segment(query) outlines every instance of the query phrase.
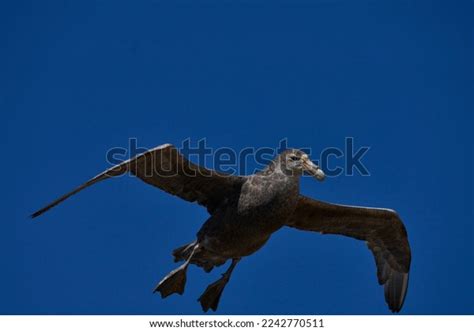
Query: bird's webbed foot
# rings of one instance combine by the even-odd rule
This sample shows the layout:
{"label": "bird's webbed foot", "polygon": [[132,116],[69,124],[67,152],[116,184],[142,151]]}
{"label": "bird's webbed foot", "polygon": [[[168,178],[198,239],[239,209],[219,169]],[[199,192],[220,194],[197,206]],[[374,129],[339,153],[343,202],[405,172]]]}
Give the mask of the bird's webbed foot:
{"label": "bird's webbed foot", "polygon": [[230,277],[223,277],[215,282],[209,285],[204,292],[198,299],[202,307],[203,311],[207,312],[210,308],[211,309],[216,312],[220,298],[227,283]]}
{"label": "bird's webbed foot", "polygon": [[198,301],[200,302],[202,308],[206,313],[210,309],[216,311],[222,294],[224,289],[230,278],[232,272],[239,259],[234,259],[231,265],[227,271],[223,274],[221,278],[207,287],[203,294],[199,297]]}
{"label": "bird's webbed foot", "polygon": [[154,290],[154,292],[160,292],[162,298],[165,298],[174,293],[182,295],[184,293],[186,278],[187,264],[183,264],[183,265],[176,269],[171,272],[161,280]]}
{"label": "bird's webbed foot", "polygon": [[187,268],[193,256],[201,247],[197,244],[193,246],[193,250],[187,259],[186,262],[163,278],[156,287],[153,292],[160,292],[162,298],[165,298],[174,293],[182,295],[184,292],[186,281],[186,276]]}

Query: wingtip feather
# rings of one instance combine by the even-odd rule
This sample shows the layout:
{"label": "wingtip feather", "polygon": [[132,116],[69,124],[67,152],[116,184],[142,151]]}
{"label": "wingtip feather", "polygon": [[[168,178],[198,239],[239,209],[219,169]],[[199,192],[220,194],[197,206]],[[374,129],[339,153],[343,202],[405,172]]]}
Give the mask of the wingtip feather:
{"label": "wingtip feather", "polygon": [[43,209],[39,210],[35,212],[30,215],[29,216],[30,219],[34,219],[44,213],[45,210],[41,210]]}
{"label": "wingtip feather", "polygon": [[403,306],[405,299],[407,291],[408,283],[408,273],[404,273],[395,271],[392,271],[392,275],[385,284],[384,288],[385,296],[386,303],[388,304],[390,310],[394,313],[398,313]]}

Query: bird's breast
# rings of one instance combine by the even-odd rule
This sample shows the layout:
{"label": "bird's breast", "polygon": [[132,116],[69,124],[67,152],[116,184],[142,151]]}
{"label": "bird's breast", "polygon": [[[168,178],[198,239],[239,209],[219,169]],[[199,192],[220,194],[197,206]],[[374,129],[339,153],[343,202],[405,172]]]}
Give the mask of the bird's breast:
{"label": "bird's breast", "polygon": [[269,178],[257,178],[244,184],[238,202],[237,209],[238,215],[249,218],[253,222],[271,222],[275,224],[284,222],[291,214],[296,206],[299,193],[299,181],[292,178],[279,178],[275,179]]}
{"label": "bird's breast", "polygon": [[197,235],[205,244],[206,248],[227,257],[244,256],[250,255],[264,245],[273,233],[281,228],[292,214],[296,206],[299,194],[299,187],[297,182],[275,181],[257,178],[244,184],[238,197],[233,202],[218,210],[203,226]]}

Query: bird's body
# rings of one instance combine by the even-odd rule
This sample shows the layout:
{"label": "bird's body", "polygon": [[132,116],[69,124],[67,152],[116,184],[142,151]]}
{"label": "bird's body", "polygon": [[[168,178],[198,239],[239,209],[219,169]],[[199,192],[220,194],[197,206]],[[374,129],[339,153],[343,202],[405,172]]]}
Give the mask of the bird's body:
{"label": "bird's body", "polygon": [[218,208],[204,224],[198,233],[198,241],[203,243],[202,247],[226,258],[235,258],[250,255],[260,248],[269,238],[271,234],[283,227],[297,205],[299,190],[299,181],[297,177],[288,177],[276,172],[269,174],[261,172],[254,175],[243,178],[241,189],[235,196]]}
{"label": "bird's body", "polygon": [[411,256],[405,227],[393,210],[336,205],[314,200],[300,195],[299,188],[300,177],[304,170],[321,181],[324,177],[323,172],[309,160],[306,154],[298,150],[288,150],[282,153],[263,170],[251,176],[230,176],[198,166],[188,161],[171,145],[163,145],[109,169],[32,215],[36,217],[83,189],[102,180],[130,172],[145,182],[189,201],[195,201],[207,208],[210,215],[198,232],[194,241],[176,249],[173,253],[176,261],[185,261],[180,267],[174,270],[159,283],[155,290],[165,297],[175,293],[183,294],[184,290],[188,265],[195,264],[208,272],[231,259],[231,265],[219,280],[210,285],[199,299],[204,310],[216,310],[222,293],[236,265],[243,257],[253,254],[265,244],[273,233],[285,226],[303,230],[344,235],[360,240],[364,240],[374,255],[379,283],[384,285],[385,297],[390,309],[396,312],[402,308],[406,293]]}

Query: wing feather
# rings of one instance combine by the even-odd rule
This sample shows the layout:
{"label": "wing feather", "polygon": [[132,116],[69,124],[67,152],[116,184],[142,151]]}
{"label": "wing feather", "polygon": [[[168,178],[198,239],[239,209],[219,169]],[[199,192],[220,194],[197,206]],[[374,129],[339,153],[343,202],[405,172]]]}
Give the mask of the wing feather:
{"label": "wing feather", "polygon": [[339,205],[323,202],[300,196],[297,208],[287,225],[301,230],[314,231],[324,234],[338,234],[366,241],[368,248],[372,251],[377,269],[377,276],[379,284],[384,286],[385,299],[390,309],[394,312],[398,312],[403,305],[407,290],[411,257],[411,253],[406,230],[397,213],[392,210],[387,209],[369,208]]}
{"label": "wing feather", "polygon": [[175,195],[185,200],[198,203],[206,207],[211,213],[230,195],[238,191],[243,182],[243,177],[228,175],[196,165],[188,160],[171,144],[164,144],[147,151],[118,165],[114,166],[99,174],[70,192],[60,197],[31,215],[32,219],[40,215],[82,190],[105,179],[122,175],[128,171],[146,183],[159,188],[170,194]]}

